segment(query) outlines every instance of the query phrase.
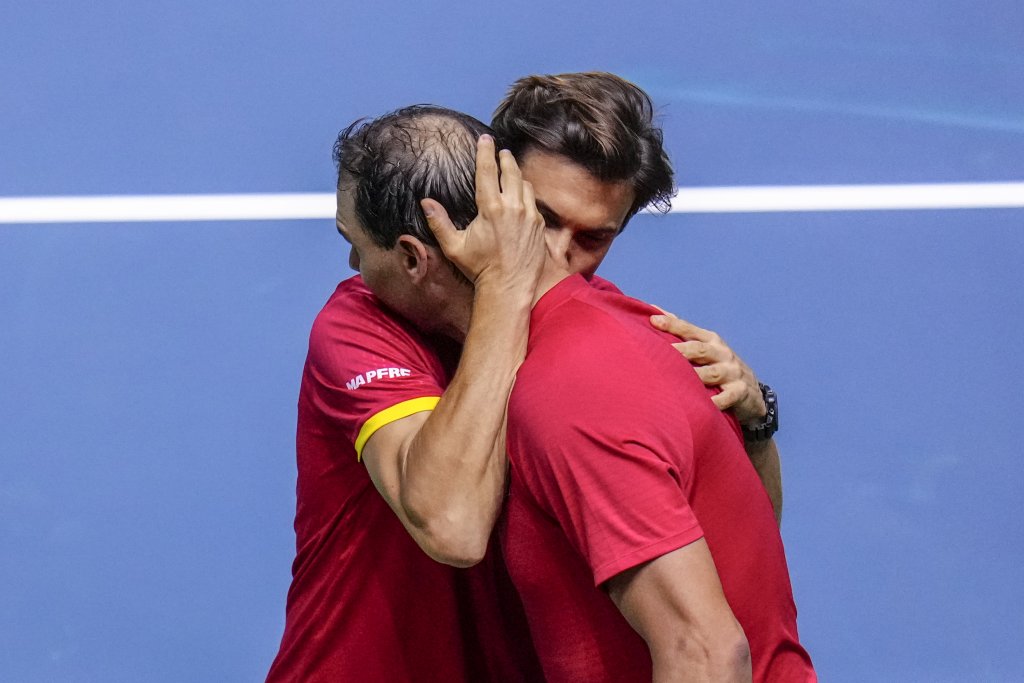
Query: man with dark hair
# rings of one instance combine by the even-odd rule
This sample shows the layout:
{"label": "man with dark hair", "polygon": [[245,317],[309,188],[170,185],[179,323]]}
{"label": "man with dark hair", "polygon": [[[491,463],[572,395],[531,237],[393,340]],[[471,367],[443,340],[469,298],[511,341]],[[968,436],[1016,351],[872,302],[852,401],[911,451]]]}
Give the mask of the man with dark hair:
{"label": "man with dark hair", "polygon": [[[539,282],[531,320],[527,354],[510,397],[507,421],[510,486],[501,528],[503,556],[523,604],[545,678],[553,683],[579,681],[770,681],[796,683],[816,680],[808,655],[798,640],[795,609],[782,542],[769,500],[745,454],[736,418],[717,410],[693,369],[648,322],[656,309],[616,292],[599,289],[555,261],[549,261]],[[593,181],[608,196],[628,197],[630,190],[624,181]]]}
{"label": "man with dark hair", "polygon": [[[426,561],[416,544],[432,557],[452,565],[470,565],[484,557],[505,486],[504,420],[506,399],[525,349],[530,303],[544,254],[542,236],[548,237],[553,255],[571,270],[591,275],[628,218],[642,206],[638,189],[609,201],[546,176],[544,162],[531,168],[546,219],[537,215],[531,182],[524,181],[511,154],[504,150],[495,164],[493,142],[484,135],[479,144],[476,171],[478,215],[464,232],[447,233],[445,249],[466,276],[457,276],[422,226],[443,232],[450,223],[440,202],[424,200],[426,219],[415,211],[415,197],[440,197],[461,226],[473,210],[459,207],[460,191],[442,195],[446,188],[465,188],[473,173],[461,172],[478,125],[443,110],[413,108],[347,130],[339,139],[338,228],[353,243],[349,264],[363,274],[341,284],[314,324],[299,404],[297,546],[285,633],[269,679],[530,680],[537,670],[526,649],[517,650],[515,600],[506,603],[504,618],[496,615],[496,599],[507,599],[506,580],[492,552],[474,572],[459,572]],[[714,399],[722,407],[756,414],[761,398],[752,374],[717,337],[671,318],[659,324],[701,339],[677,345],[684,354],[709,363],[705,380],[724,389]],[[616,137],[634,135],[620,120],[598,118]],[[628,125],[654,130],[649,107]],[[548,162],[543,149],[533,144],[525,156]],[[635,87],[608,75],[598,75],[612,86]],[[572,111],[559,126],[576,126]],[[665,182],[651,185],[671,189],[671,169]],[[653,149],[664,160],[659,137]],[[560,77],[570,84],[583,74]],[[593,276],[595,286],[613,287]]]}
{"label": "man with dark hair", "polygon": [[[549,230],[559,230],[569,245],[567,257],[571,270],[591,277],[630,218],[646,206],[667,211],[673,189],[673,173],[663,146],[662,130],[655,124],[651,100],[643,90],[614,74],[591,72],[569,74],[528,76],[515,82],[494,114],[492,124],[501,142],[517,157],[524,178],[534,186],[538,208]],[[770,497],[777,520],[781,521],[782,489],[778,450],[772,437],[777,427],[775,392],[758,382],[753,372],[725,344],[719,336],[669,315],[655,315],[653,325],[686,340],[676,346],[696,367],[701,380],[722,390],[712,398],[719,408],[731,410],[742,425],[747,453]],[[623,181],[632,189],[631,199],[608,196],[596,181],[607,182]]]}

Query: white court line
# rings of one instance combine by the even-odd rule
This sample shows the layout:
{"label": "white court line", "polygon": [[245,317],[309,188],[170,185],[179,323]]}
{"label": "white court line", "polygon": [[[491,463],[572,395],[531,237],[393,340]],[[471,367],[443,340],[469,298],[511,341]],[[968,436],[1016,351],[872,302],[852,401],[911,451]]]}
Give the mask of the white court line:
{"label": "white court line", "polygon": [[673,213],[789,212],[810,211],[912,210],[945,209],[1024,208],[1024,182],[1001,182],[997,183],[951,183],[927,184],[859,185],[774,186],[681,188],[673,201]]}
{"label": "white court line", "polygon": [[[721,213],[949,209],[1024,208],[1024,182],[875,185],[740,186],[722,187],[681,188],[673,201],[672,213]],[[24,197],[0,198],[0,224],[123,222],[329,219],[336,213],[334,193],[288,193],[281,194],[131,195]]]}
{"label": "white court line", "polygon": [[25,197],[0,198],[0,223],[68,223],[101,222],[209,221],[323,219],[335,215],[335,195],[331,193],[290,193],[284,194],[133,195]]}

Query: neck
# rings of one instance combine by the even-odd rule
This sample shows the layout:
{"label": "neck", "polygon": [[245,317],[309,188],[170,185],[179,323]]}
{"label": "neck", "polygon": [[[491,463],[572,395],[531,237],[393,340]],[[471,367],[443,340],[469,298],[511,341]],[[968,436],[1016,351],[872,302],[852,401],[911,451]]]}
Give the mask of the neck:
{"label": "neck", "polygon": [[[461,344],[464,343],[468,330],[474,298],[471,292],[463,301],[457,301],[455,306],[450,305],[441,313],[434,318],[433,333],[446,336]],[[566,267],[553,263],[549,258],[538,281],[533,299],[531,303],[531,308],[536,305],[540,298],[556,285],[572,273]],[[464,303],[463,307],[458,307],[457,303]]]}

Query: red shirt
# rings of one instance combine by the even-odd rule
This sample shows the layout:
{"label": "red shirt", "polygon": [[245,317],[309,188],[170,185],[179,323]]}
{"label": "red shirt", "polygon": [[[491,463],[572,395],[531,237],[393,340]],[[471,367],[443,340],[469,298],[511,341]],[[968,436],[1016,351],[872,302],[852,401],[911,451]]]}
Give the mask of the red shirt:
{"label": "red shirt", "polygon": [[508,445],[511,468],[510,494],[502,524],[503,547],[510,574],[521,596],[544,671],[549,681],[651,681],[651,659],[645,643],[628,624],[600,586],[612,576],[705,537],[729,603],[750,643],[755,681],[816,681],[809,657],[798,641],[795,608],[781,539],[769,499],[745,453],[735,420],[719,411],[689,363],[649,323],[652,307],[613,292],[599,291],[575,275],[557,284],[533,310],[527,359],[519,370],[509,406]]}
{"label": "red shirt", "polygon": [[341,283],[314,322],[298,400],[296,553],[281,647],[268,675],[268,681],[434,681],[529,680],[535,661],[518,604],[497,552],[469,571],[456,569],[434,562],[417,546],[375,487],[356,453],[376,428],[416,412],[433,409],[453,373],[459,350],[453,344],[421,335],[402,319],[386,310],[357,276]]}

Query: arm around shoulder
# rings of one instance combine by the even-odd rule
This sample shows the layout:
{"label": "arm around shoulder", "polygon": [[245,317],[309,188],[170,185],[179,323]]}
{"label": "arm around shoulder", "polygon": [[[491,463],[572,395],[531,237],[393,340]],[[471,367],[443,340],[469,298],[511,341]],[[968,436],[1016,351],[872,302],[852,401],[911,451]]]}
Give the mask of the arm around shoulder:
{"label": "arm around shoulder", "polygon": [[504,151],[496,161],[493,141],[486,135],[478,141],[476,179],[477,217],[463,230],[455,229],[442,205],[430,199],[423,200],[427,221],[446,256],[475,284],[472,311],[457,371],[433,411],[410,416],[381,429],[368,440],[363,455],[376,485],[420,547],[439,562],[467,567],[482,560],[500,509],[506,477],[505,424],[507,402],[516,373],[525,356],[530,310],[545,256],[544,223],[536,209],[531,186],[524,182],[512,155]]}
{"label": "arm around shoulder", "polygon": [[[460,449],[444,438],[435,438],[429,423],[435,418],[434,411],[424,411],[403,418],[378,429],[363,447],[362,458],[375,486],[395,513],[407,531],[426,554],[436,561],[453,566],[466,567],[478,563],[484,556],[498,506],[505,473],[480,462],[494,454]],[[435,474],[409,474],[409,461],[417,459],[440,462]],[[453,495],[446,495],[441,488],[450,484],[459,488]],[[439,422],[448,424],[442,412]]]}
{"label": "arm around shoulder", "polygon": [[375,485],[419,546],[436,561],[455,566],[468,567],[482,560],[501,506],[507,467],[505,451],[505,412],[516,371],[525,354],[530,297],[511,297],[505,292],[479,286],[474,301],[473,319],[456,373],[433,409],[416,413],[377,428],[363,446],[362,457]]}
{"label": "arm around shoulder", "polygon": [[[722,391],[711,399],[722,410],[731,410],[742,425],[761,424],[776,405],[769,406],[766,391],[771,392],[771,398],[774,402],[774,392],[760,383],[750,367],[738,357],[718,334],[666,313],[651,317],[652,325],[683,340],[672,345],[693,364],[698,375],[706,385],[720,387]],[[777,521],[781,523],[782,503],[782,485],[779,453],[774,441],[746,441],[745,449],[771,499]]]}

